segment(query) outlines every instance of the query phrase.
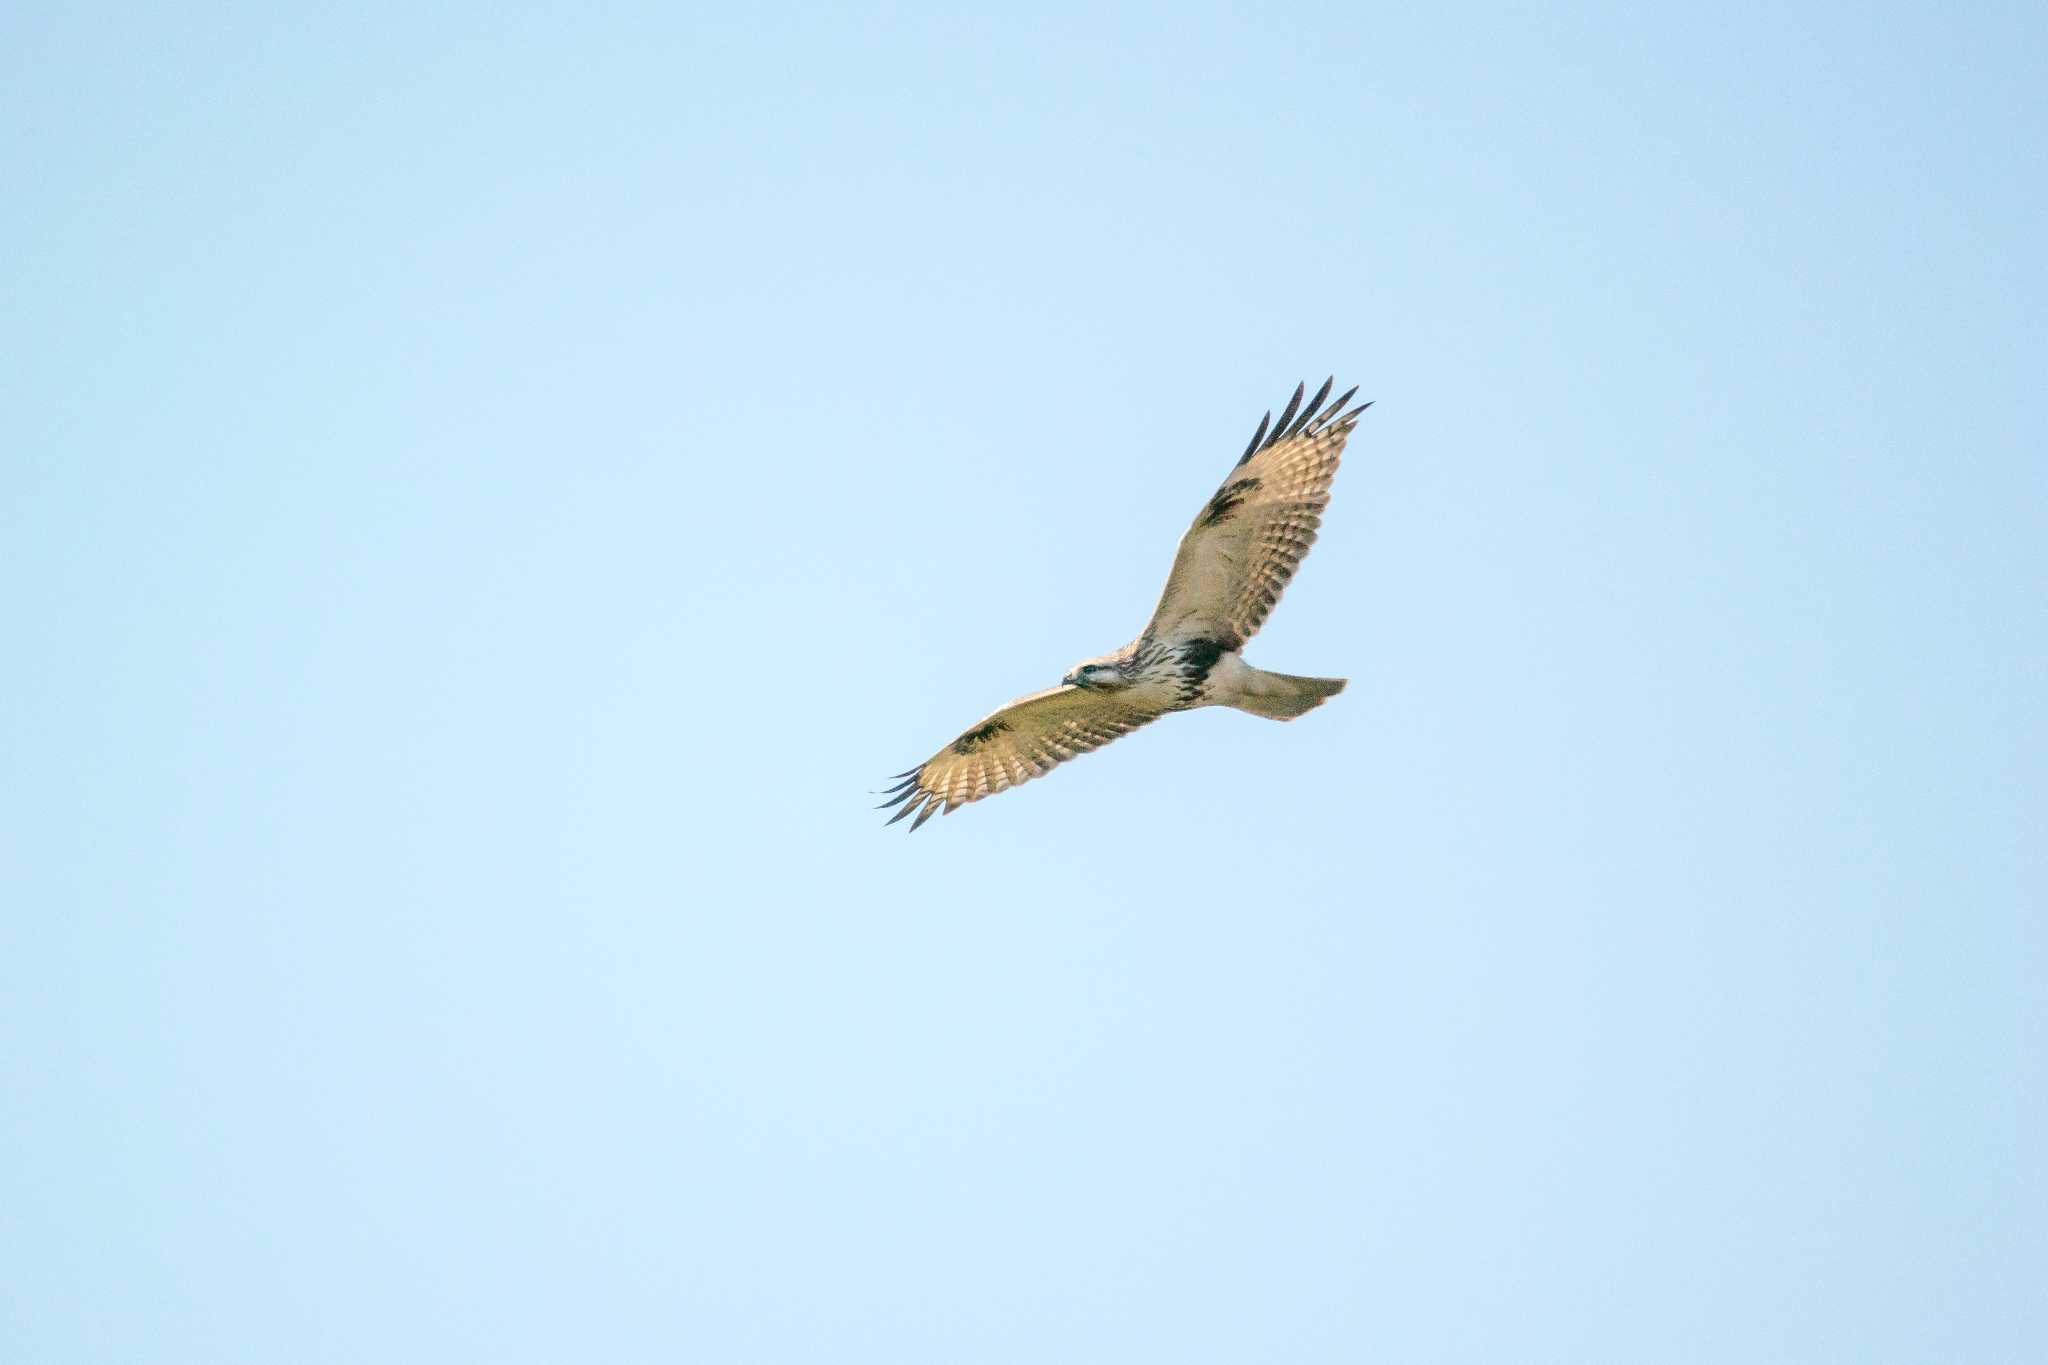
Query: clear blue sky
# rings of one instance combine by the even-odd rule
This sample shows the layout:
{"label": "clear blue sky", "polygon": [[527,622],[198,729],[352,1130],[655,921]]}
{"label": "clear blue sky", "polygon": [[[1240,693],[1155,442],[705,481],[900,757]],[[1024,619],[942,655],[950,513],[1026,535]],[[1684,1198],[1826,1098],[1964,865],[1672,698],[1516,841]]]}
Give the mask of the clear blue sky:
{"label": "clear blue sky", "polygon": [[[873,9],[149,6],[16,9],[0,42],[0,560],[7,658],[0,722],[0,1354],[15,1362],[2007,1362],[2048,1358],[2048,467],[2044,12],[2012,6],[1477,7]],[[1250,657],[1353,681],[1339,701],[1290,726],[1223,711],[1178,718],[905,839],[868,794],[991,707],[1130,637],[1152,604],[1176,538],[1267,407],[1331,371],[1372,398],[1317,549]]]}

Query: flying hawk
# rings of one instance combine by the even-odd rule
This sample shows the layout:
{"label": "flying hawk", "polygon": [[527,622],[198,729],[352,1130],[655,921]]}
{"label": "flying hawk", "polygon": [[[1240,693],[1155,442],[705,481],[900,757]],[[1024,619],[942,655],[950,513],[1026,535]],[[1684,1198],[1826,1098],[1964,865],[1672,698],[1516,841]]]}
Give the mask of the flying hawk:
{"label": "flying hawk", "polygon": [[1239,461],[1184,535],[1155,613],[1138,638],[1115,652],[1078,663],[1055,687],[1015,699],[971,727],[929,759],[902,774],[881,808],[903,806],[888,824],[914,814],[913,831],[933,816],[1030,780],[1169,713],[1220,704],[1281,721],[1299,717],[1343,689],[1346,680],[1292,676],[1255,669],[1240,657],[1244,644],[1259,629],[1314,541],[1346,440],[1369,403],[1347,410],[1356,387],[1324,407],[1333,382],[1328,380],[1303,408],[1304,385],[1298,387],[1275,424],[1269,409]]}

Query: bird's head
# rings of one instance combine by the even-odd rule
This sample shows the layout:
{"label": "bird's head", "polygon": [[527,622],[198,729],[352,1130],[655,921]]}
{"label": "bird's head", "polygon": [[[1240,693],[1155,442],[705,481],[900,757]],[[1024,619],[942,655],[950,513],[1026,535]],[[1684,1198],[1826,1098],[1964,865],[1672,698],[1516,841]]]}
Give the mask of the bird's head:
{"label": "bird's head", "polygon": [[1123,687],[1129,682],[1119,663],[1111,656],[1081,662],[1075,665],[1061,681],[1065,684],[1077,686],[1093,690],[1105,690]]}

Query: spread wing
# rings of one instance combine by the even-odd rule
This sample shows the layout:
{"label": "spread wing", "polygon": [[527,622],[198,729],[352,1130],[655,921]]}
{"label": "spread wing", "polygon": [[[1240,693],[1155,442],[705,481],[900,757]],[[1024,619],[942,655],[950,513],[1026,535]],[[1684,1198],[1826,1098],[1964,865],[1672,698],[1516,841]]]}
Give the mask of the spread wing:
{"label": "spread wing", "polygon": [[913,831],[934,813],[945,812],[1043,775],[1063,761],[1091,751],[1157,718],[1159,711],[1134,708],[1115,691],[1092,690],[1065,684],[1013,700],[963,733],[926,762],[903,774],[882,808],[903,804],[889,824],[915,813]]}
{"label": "spread wing", "polygon": [[1243,456],[1181,540],[1170,575],[1145,637],[1166,640],[1207,638],[1237,649],[1259,629],[1314,541],[1346,440],[1369,403],[1346,411],[1355,387],[1324,408],[1333,381],[1327,381],[1304,409],[1305,385],[1299,386],[1276,424],[1262,420]]}

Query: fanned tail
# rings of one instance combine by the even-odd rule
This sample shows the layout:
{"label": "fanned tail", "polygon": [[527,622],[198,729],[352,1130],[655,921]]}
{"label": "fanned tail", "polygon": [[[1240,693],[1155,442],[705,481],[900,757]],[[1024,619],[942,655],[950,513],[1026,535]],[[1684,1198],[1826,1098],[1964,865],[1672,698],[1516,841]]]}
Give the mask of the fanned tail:
{"label": "fanned tail", "polygon": [[1285,721],[1301,716],[1343,690],[1347,679],[1316,678],[1276,673],[1247,667],[1239,683],[1238,691],[1228,704],[1253,714],[1272,719]]}

